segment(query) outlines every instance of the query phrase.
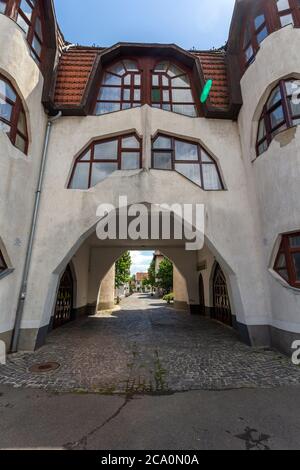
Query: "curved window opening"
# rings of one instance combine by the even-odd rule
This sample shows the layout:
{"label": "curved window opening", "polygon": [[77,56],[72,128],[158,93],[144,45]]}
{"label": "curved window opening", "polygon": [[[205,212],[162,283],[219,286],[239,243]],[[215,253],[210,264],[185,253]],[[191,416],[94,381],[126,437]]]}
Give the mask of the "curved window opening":
{"label": "curved window opening", "polygon": [[13,145],[19,149],[22,152],[26,154],[28,149],[28,139],[26,119],[25,112],[20,98],[8,80],[0,75],[0,129],[8,135]]}
{"label": "curved window opening", "polygon": [[86,190],[95,186],[117,170],[133,170],[140,169],[142,165],[142,141],[134,134],[118,136],[117,138],[109,139],[93,142],[78,158],[75,163],[69,185],[69,189],[77,189]]}
{"label": "curved window opening", "polygon": [[296,27],[300,27],[300,4],[299,0],[262,0],[259,5],[258,9],[250,10],[245,21],[241,42],[242,68],[244,70],[253,62],[263,40],[271,33],[290,24]]}
{"label": "curved window opening", "polygon": [[273,90],[264,108],[259,122],[256,148],[258,156],[265,152],[276,135],[286,129],[300,124],[300,102],[299,97],[300,82],[297,80],[282,80]]}
{"label": "curved window opening", "polygon": [[8,267],[1,251],[0,249],[0,275],[8,269]]}
{"label": "curved window opening", "polygon": [[125,60],[116,63],[107,69],[102,77],[102,81],[96,104],[95,113],[96,115],[100,115],[141,106],[142,102],[141,91],[141,73],[136,62],[129,60]]}
{"label": "curved window opening", "polygon": [[141,106],[147,104],[153,107],[191,117],[197,117],[198,113],[192,79],[190,72],[167,60],[157,64],[157,59],[150,57],[139,58],[137,61],[131,60],[122,60],[107,67],[102,74],[100,88],[95,104],[94,114],[100,115]]}
{"label": "curved window opening", "polygon": [[283,235],[281,243],[277,257],[275,263],[274,270],[287,282],[293,287],[300,288],[300,232],[295,232],[295,233]]}
{"label": "curved window opening", "polygon": [[160,134],[153,140],[152,149],[152,168],[162,170],[172,170],[176,171],[205,190],[223,190],[224,188],[218,167],[214,160],[200,145],[179,139]]}
{"label": "curved window opening", "polygon": [[153,107],[193,117],[197,117],[197,111],[192,91],[189,75],[171,62],[160,62],[155,68],[152,74],[151,105]]}

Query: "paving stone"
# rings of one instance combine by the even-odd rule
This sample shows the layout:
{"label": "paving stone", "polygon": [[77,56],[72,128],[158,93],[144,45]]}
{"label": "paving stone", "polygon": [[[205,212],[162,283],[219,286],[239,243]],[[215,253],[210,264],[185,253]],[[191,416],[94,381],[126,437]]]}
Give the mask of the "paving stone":
{"label": "paving stone", "polygon": [[[236,332],[214,321],[162,306],[160,301],[140,295],[135,295],[123,301],[121,310],[108,314],[82,319],[54,331],[48,336],[46,345],[34,353],[19,353],[9,356],[7,364],[0,367],[0,383],[19,387],[40,388],[59,391],[93,392],[106,394],[121,393],[133,394],[140,393],[168,393],[178,391],[205,389],[219,390],[232,388],[277,387],[291,384],[300,385],[300,368],[293,365],[289,359],[275,351],[252,349],[240,341]],[[58,362],[62,366],[54,372],[38,374],[28,371],[32,365],[46,362]]]}

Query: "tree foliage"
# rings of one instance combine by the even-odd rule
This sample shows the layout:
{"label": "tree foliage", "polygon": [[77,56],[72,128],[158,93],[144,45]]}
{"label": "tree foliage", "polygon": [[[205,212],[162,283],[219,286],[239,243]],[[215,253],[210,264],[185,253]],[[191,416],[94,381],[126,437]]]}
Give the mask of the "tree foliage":
{"label": "tree foliage", "polygon": [[130,272],[132,262],[130,253],[131,252],[127,251],[120,257],[116,263],[115,288],[119,288],[125,284],[130,281],[131,277]]}
{"label": "tree foliage", "polygon": [[157,280],[157,282],[156,283],[158,287],[162,289],[166,292],[171,292],[173,288],[173,265],[169,260],[165,258],[160,264],[159,270],[156,276]]}

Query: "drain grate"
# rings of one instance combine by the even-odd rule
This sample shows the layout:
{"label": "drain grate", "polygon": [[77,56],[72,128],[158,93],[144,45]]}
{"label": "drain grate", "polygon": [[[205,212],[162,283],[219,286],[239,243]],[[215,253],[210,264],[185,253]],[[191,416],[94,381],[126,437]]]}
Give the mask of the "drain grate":
{"label": "drain grate", "polygon": [[35,373],[45,373],[54,371],[60,368],[60,364],[56,362],[47,362],[49,363],[35,364],[29,368],[29,371]]}

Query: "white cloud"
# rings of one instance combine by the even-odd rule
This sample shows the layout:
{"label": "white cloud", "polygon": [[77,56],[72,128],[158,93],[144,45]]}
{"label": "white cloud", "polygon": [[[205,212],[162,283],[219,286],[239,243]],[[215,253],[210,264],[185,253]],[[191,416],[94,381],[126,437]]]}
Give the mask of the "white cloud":
{"label": "white cloud", "polygon": [[153,252],[151,251],[132,251],[131,254],[132,264],[131,268],[131,272],[132,274],[136,274],[138,272],[147,272],[153,257]]}

